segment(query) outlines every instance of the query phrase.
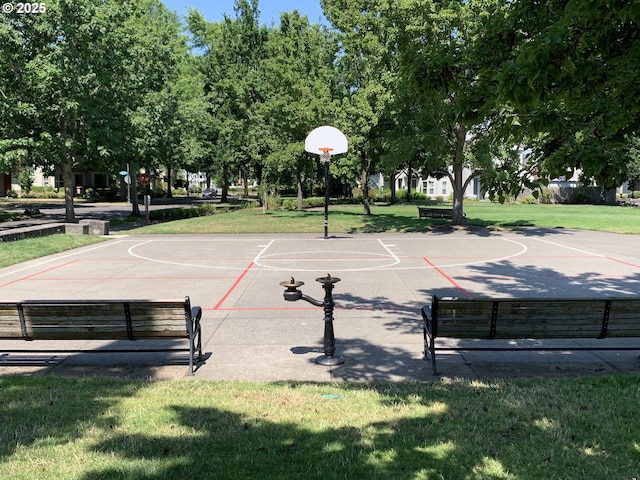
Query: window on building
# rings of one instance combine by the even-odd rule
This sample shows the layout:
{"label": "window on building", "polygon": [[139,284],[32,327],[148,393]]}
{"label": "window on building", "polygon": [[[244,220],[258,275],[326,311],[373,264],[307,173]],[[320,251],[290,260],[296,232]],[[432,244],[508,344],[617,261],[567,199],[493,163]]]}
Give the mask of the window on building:
{"label": "window on building", "polygon": [[441,187],[441,194],[443,195],[447,195],[448,192],[446,191],[448,190],[447,181],[446,180],[442,180]]}
{"label": "window on building", "polygon": [[429,181],[428,182],[428,194],[430,195],[434,195],[435,193],[435,182],[431,180]]}

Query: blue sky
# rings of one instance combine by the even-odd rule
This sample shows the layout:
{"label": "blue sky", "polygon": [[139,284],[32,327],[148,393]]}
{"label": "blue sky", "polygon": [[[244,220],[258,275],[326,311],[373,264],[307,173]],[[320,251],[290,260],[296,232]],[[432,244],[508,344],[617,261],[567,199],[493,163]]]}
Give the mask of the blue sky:
{"label": "blue sky", "polygon": [[[279,23],[280,12],[289,11],[296,9],[302,14],[306,14],[311,23],[315,23],[324,19],[319,0],[259,0],[258,7],[260,14],[260,20],[262,24],[269,25]],[[171,10],[175,10],[180,15],[185,15],[187,12],[187,8],[195,8],[199,10],[207,20],[212,22],[222,20],[224,13],[231,17],[235,16],[234,8],[235,0],[162,0],[165,5]]]}

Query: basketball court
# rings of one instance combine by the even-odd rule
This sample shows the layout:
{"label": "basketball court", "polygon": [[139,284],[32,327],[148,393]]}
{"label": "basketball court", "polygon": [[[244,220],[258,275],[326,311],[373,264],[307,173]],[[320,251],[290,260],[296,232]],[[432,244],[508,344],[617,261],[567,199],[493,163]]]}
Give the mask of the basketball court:
{"label": "basketball court", "polygon": [[[420,307],[429,303],[431,296],[482,297],[584,297],[637,295],[640,288],[640,254],[635,236],[553,229],[526,229],[519,232],[447,229],[420,234],[344,235],[253,235],[111,236],[106,242],[0,269],[0,301],[47,299],[180,299],[189,295],[192,304],[203,307],[203,343],[207,358],[196,374],[195,379],[331,381],[433,381],[429,362],[423,362]],[[166,378],[185,377],[186,369],[179,352],[131,353],[139,342],[43,342],[1,341],[0,372],[4,374],[21,372]],[[586,375],[640,371],[639,350],[575,351],[577,345],[638,345],[638,340],[544,341],[535,344],[567,346],[565,351],[465,352],[440,350],[438,364],[445,377],[486,378],[494,376]],[[323,310],[303,301],[285,302],[281,282],[293,279],[306,282],[299,290],[321,302],[325,293],[316,279],[328,275],[341,278],[334,288],[336,354],[344,358],[345,364],[328,368],[314,364],[314,359],[323,353]],[[123,349],[122,354],[93,353],[112,346]],[[463,342],[441,338],[439,345],[459,346]],[[37,352],[39,348],[69,350],[58,354]]]}

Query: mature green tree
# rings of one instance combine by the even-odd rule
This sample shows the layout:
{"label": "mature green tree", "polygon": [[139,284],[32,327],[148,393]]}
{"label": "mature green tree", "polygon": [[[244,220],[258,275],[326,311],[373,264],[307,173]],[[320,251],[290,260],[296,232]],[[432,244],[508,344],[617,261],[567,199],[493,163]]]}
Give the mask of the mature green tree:
{"label": "mature green tree", "polygon": [[163,63],[155,67],[151,65],[144,65],[143,69],[154,73],[154,68],[163,67],[162,75],[152,88],[141,87],[142,94],[137,103],[137,108],[132,108],[129,119],[133,128],[132,152],[138,167],[143,167],[148,172],[164,172],[167,178],[167,196],[171,197],[173,171],[177,168],[183,167],[181,145],[181,139],[184,133],[185,125],[180,113],[180,103],[182,98],[178,88],[179,78],[190,58],[186,43],[186,38],[180,31],[181,27],[176,14],[162,8],[150,12],[144,20],[153,33],[141,36],[139,50],[153,52],[159,48],[156,44],[162,45]]}
{"label": "mature green tree", "polygon": [[196,55],[190,54],[183,63],[179,78],[175,85],[175,90],[178,100],[178,116],[180,120],[179,164],[189,172],[207,172],[207,159],[211,156],[212,120],[208,112],[206,98],[204,92],[205,79],[199,66],[202,59]]}
{"label": "mature green tree", "polygon": [[411,160],[413,167],[420,167],[423,174],[449,178],[453,191],[453,224],[463,224],[463,203],[466,188],[473,179],[494,168],[497,155],[505,140],[501,126],[507,119],[501,106],[497,101],[497,84],[483,72],[483,49],[477,48],[490,18],[500,13],[503,2],[496,0],[434,0],[430,1],[390,3],[389,11],[380,12],[394,24],[397,34],[396,41],[401,83],[398,88],[397,107],[396,145],[398,153]]}
{"label": "mature green tree", "polygon": [[239,171],[244,180],[249,176],[249,170],[261,157],[263,138],[258,134],[259,128],[256,111],[263,100],[260,95],[262,79],[261,66],[267,34],[266,28],[259,26],[258,0],[235,0],[235,18],[226,16],[222,22],[211,24],[205,21],[197,11],[191,11],[188,20],[197,47],[205,50],[203,68],[205,76],[205,92],[212,121],[212,169],[220,181],[222,200],[226,201],[232,175]]}
{"label": "mature green tree", "polygon": [[182,128],[178,110],[178,100],[173,91],[173,85],[168,85],[159,92],[150,92],[145,96],[144,103],[138,107],[131,117],[132,124],[135,129],[135,144],[137,152],[137,159],[140,165],[148,172],[164,171],[167,177],[168,190],[166,195],[171,198],[171,181],[173,169],[179,159]]}
{"label": "mature green tree", "polygon": [[4,96],[11,105],[2,107],[14,117],[10,121],[3,120],[4,151],[27,147],[35,164],[50,172],[60,172],[64,181],[66,217],[67,222],[75,221],[73,198],[75,181],[74,169],[84,167],[100,170],[116,169],[114,163],[123,157],[130,147],[128,112],[137,106],[146,92],[162,88],[172,61],[171,43],[167,45],[165,31],[158,29],[158,19],[166,17],[166,8],[156,0],[124,1],[53,0],[46,3],[46,13],[21,16],[12,14],[0,16],[0,57],[4,58],[2,81]]}
{"label": "mature green tree", "polygon": [[629,140],[637,136],[640,123],[640,86],[637,80],[640,70],[640,3],[623,0],[551,0],[544,2],[510,2],[505,20],[498,24],[493,22],[487,32],[487,45],[492,51],[504,53],[489,62],[501,84],[502,95],[516,106],[524,128],[529,132],[530,145],[534,150],[535,158],[556,177],[581,168],[584,177],[595,180],[604,190],[620,185],[628,175],[628,159],[624,153]]}
{"label": "mature green tree", "polygon": [[326,30],[317,25],[309,24],[308,19],[295,11],[281,13],[279,27],[270,30],[262,66],[264,79],[262,96],[264,100],[259,109],[262,120],[268,128],[269,147],[271,151],[266,160],[266,174],[274,179],[282,178],[282,172],[294,172],[298,201],[298,210],[303,208],[303,178],[315,177],[317,156],[304,153],[304,140],[310,131],[327,122],[334,107],[331,93],[331,79],[335,54],[335,44]]}
{"label": "mature green tree", "polygon": [[380,16],[384,11],[385,1],[341,0],[322,0],[321,4],[326,17],[339,32],[340,52],[336,72],[341,102],[340,114],[347,135],[350,141],[351,178],[359,177],[363,195],[364,215],[371,215],[369,197],[370,177],[373,169],[380,167],[381,137],[385,133],[383,127],[386,123],[381,121],[393,99],[392,91],[395,78],[388,49],[394,28]]}
{"label": "mature green tree", "polygon": [[[33,140],[22,133],[34,128],[29,118],[29,105],[24,102],[24,96],[25,84],[23,78],[24,72],[22,67],[28,56],[24,48],[24,33],[16,28],[17,19],[4,13],[0,18],[0,172],[9,172],[20,164],[29,163],[29,153],[33,148]],[[35,29],[32,25],[25,30],[31,31]],[[25,23],[29,22],[31,18],[26,18]]]}

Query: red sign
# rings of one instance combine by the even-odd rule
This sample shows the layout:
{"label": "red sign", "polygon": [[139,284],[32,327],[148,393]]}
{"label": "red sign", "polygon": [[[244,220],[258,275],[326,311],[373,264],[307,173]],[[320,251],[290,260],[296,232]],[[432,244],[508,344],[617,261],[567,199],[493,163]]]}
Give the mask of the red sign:
{"label": "red sign", "polygon": [[139,175],[139,180],[140,184],[145,185],[145,186],[150,184],[151,180],[151,179],[150,175],[146,173],[143,173]]}

